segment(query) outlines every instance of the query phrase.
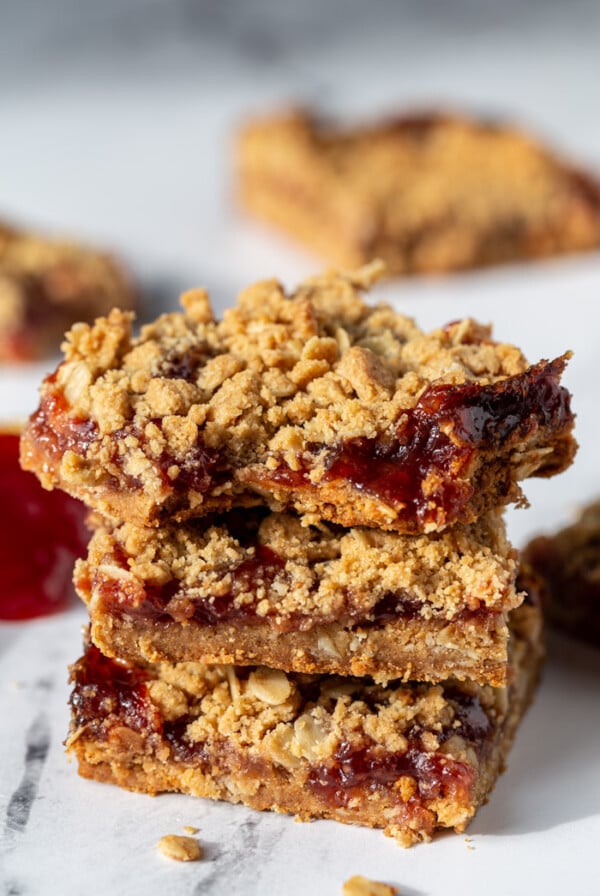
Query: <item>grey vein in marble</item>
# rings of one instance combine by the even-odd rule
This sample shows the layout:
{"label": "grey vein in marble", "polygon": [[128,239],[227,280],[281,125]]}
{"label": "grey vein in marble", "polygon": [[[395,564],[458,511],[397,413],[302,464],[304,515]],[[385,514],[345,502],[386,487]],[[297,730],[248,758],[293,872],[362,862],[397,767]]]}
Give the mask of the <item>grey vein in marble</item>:
{"label": "grey vein in marble", "polygon": [[45,712],[40,712],[34,719],[26,732],[25,745],[24,770],[20,783],[13,793],[9,801],[6,813],[5,828],[7,839],[12,835],[24,832],[28,822],[32,806],[37,796],[41,774],[50,746],[50,726],[48,717]]}

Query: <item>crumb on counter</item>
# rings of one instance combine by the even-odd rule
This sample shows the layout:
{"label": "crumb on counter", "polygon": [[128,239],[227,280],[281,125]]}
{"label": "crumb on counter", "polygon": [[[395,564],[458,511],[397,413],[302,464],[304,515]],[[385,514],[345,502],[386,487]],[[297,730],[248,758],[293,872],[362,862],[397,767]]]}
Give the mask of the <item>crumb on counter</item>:
{"label": "crumb on counter", "polygon": [[162,837],[158,842],[157,846],[160,852],[166,857],[173,860],[183,862],[196,861],[202,858],[202,849],[198,840],[193,837],[170,834]]}
{"label": "crumb on counter", "polygon": [[342,896],[398,896],[398,889],[392,886],[381,882],[371,880],[361,875],[354,875],[343,884]]}

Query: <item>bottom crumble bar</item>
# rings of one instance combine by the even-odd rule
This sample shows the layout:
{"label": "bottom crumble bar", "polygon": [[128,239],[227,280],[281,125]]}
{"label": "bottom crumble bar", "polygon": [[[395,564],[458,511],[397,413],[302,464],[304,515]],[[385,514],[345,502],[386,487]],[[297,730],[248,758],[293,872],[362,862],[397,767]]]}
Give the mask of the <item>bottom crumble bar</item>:
{"label": "bottom crumble bar", "polygon": [[72,723],[67,748],[78,759],[80,775],[149,794],[174,791],[293,814],[304,820],[323,817],[382,829],[405,847],[430,838],[437,829],[450,828],[462,832],[493,787],[536,682],[542,653],[540,614],[536,606],[528,602],[511,614],[514,681],[505,689],[451,681],[441,685],[391,683],[385,687],[364,679],[289,674],[261,667],[208,666],[186,663],[139,667],[108,659],[92,644],[72,669]]}

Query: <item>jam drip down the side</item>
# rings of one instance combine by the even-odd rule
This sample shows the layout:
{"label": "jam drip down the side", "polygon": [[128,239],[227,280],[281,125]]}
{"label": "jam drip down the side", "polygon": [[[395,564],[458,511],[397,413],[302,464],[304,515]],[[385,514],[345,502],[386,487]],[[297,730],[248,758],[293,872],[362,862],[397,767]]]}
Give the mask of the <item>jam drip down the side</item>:
{"label": "jam drip down the side", "polygon": [[[393,433],[381,439],[359,438],[347,440],[329,452],[325,465],[324,482],[343,481],[392,505],[402,505],[402,517],[424,523],[437,520],[440,510],[447,521],[455,521],[473,496],[474,487],[468,476],[477,452],[500,453],[521,440],[526,440],[540,430],[547,430],[546,445],[557,432],[564,436],[572,426],[573,416],[570,407],[570,394],[559,382],[569,356],[565,355],[551,362],[541,362],[522,373],[488,386],[469,383],[459,385],[433,384],[426,389],[414,407],[400,412],[399,422]],[[276,471],[261,475],[261,483],[301,489],[319,488],[310,480],[311,464],[308,460],[300,470],[291,470],[282,463]],[[566,461],[562,455],[550,453],[536,475],[549,475],[560,470]],[[310,453],[315,456],[321,455],[326,445],[312,445]]]}
{"label": "jam drip down the side", "polygon": [[[266,614],[258,612],[258,604],[268,593],[276,577],[284,575],[285,560],[268,546],[255,544],[254,554],[236,567],[223,570],[223,576],[232,575],[234,586],[224,594],[205,596],[186,594],[186,587],[175,578],[160,588],[138,582],[131,588],[126,581],[97,573],[90,579],[80,579],[76,585],[86,597],[92,592],[101,599],[102,606],[119,615],[156,622],[195,622],[204,627],[211,627],[219,624],[240,622],[247,625],[268,623],[280,632],[306,631],[317,625],[335,621],[352,627],[359,626],[367,627],[380,626],[399,620],[413,620],[420,616],[423,605],[403,592],[388,592],[369,609],[360,610],[349,607],[341,608],[337,616],[320,616],[311,609],[306,613],[281,614],[275,600]],[[500,613],[482,606],[475,609],[464,608],[444,622],[465,623],[473,622],[492,628],[497,624]],[[122,550],[115,549],[110,557],[110,564],[128,569],[127,556]],[[244,600],[236,603],[236,596],[243,593]]]}

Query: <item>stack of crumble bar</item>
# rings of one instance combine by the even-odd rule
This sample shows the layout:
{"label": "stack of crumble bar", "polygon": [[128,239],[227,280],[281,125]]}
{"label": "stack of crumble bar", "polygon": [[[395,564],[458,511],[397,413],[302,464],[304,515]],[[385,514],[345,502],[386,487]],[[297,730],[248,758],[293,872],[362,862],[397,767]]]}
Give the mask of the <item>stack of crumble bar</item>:
{"label": "stack of crumble bar", "polygon": [[463,830],[495,782],[536,681],[542,652],[539,611],[532,582],[517,582],[517,556],[506,537],[501,507],[524,500],[517,481],[530,476],[551,476],[569,465],[575,450],[568,393],[559,383],[566,357],[529,366],[517,348],[492,341],[489,329],[467,319],[426,334],[388,306],[365,304],[360,293],[381,273],[375,263],[352,274],[330,274],[308,280],[288,296],[277,281],[262,282],[242,292],[237,305],[216,322],[204,290],[183,295],[184,312],[165,314],[133,338],[131,315],[116,310],[93,326],[77,325],[68,333],[63,364],[42,384],[41,403],[22,437],[22,463],[48,487],[60,487],[89,504],[94,529],[87,558],[76,565],[75,586],[88,607],[92,624],[84,655],[72,668],[72,721],[68,744],[82,775],[143,792],[179,791],[312,818],[325,817],[381,828],[407,846],[440,828]]}

